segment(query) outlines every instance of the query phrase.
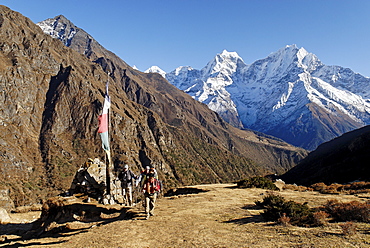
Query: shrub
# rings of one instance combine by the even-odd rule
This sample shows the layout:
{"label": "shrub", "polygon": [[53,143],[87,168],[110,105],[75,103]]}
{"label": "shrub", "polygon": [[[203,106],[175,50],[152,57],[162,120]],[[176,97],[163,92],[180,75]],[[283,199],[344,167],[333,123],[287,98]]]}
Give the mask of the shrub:
{"label": "shrub", "polygon": [[247,179],[237,182],[237,187],[242,188],[259,188],[273,190],[279,190],[279,189],[271,180],[264,177],[253,177],[248,179]]}
{"label": "shrub", "polygon": [[351,236],[355,234],[356,234],[357,230],[357,227],[355,223],[351,222],[347,222],[343,224],[340,224],[340,225],[342,229],[343,235]]}
{"label": "shrub", "polygon": [[329,213],[335,220],[340,221],[357,221],[370,223],[370,202],[362,203],[363,202],[353,201],[345,203],[342,203],[337,200],[329,200],[324,206],[325,211]]}
{"label": "shrub", "polygon": [[323,211],[318,211],[313,214],[313,221],[315,226],[326,226],[328,223],[328,217],[330,216],[327,212]]}
{"label": "shrub", "polygon": [[359,182],[355,182],[348,184],[344,186],[344,189],[349,190],[356,190],[369,189],[370,187],[370,182],[367,182],[361,181]]}
{"label": "shrub", "polygon": [[283,214],[277,221],[278,223],[284,226],[290,226],[290,218],[287,216],[286,215],[284,212]]}
{"label": "shrub", "polygon": [[350,194],[366,193],[370,193],[370,182],[367,182],[362,181],[358,182],[354,182],[343,186],[344,191],[345,190]]}
{"label": "shrub", "polygon": [[370,193],[370,189],[358,189],[356,190],[351,190],[347,191],[349,195],[350,194],[357,194],[366,193]]}
{"label": "shrub", "polygon": [[332,184],[328,186],[327,187],[322,193],[331,194],[338,194],[341,190],[342,192],[342,190],[344,186],[340,184],[339,184],[336,183]]}
{"label": "shrub", "polygon": [[312,188],[316,191],[317,191],[324,194],[338,194],[342,192],[343,193],[351,194],[362,193],[369,193],[370,191],[370,182],[365,182],[361,181],[359,182],[354,182],[349,184],[343,185],[335,183],[332,184],[327,186],[327,185],[321,182],[322,183],[316,183],[310,186]]}
{"label": "shrub", "polygon": [[302,204],[292,201],[287,201],[281,196],[270,191],[267,196],[264,197],[262,202],[256,201],[255,204],[266,209],[262,214],[263,217],[268,220],[277,221],[284,216],[290,218],[290,223],[294,225],[308,225],[313,224],[313,210],[308,207],[306,203]]}
{"label": "shrub", "polygon": [[337,194],[342,190],[344,186],[340,184],[332,184],[328,186],[324,183],[320,182],[322,183],[317,183],[310,186],[312,188],[316,191],[317,191],[323,194]]}
{"label": "shrub", "polygon": [[293,184],[285,184],[283,188],[284,189],[286,189],[296,191],[303,192],[308,191],[312,191],[313,189],[308,187],[295,185],[296,184],[291,185]]}
{"label": "shrub", "polygon": [[320,192],[326,189],[326,187],[327,187],[325,183],[319,182],[321,183],[316,183],[311,185],[310,187],[314,189],[315,191],[319,191]]}

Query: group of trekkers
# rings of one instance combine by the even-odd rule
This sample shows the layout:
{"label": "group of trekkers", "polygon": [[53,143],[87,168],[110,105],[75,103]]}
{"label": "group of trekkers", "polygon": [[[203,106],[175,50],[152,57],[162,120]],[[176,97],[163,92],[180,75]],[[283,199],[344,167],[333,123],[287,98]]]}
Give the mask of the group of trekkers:
{"label": "group of trekkers", "polygon": [[154,210],[157,197],[161,190],[161,184],[158,178],[157,172],[154,167],[150,166],[146,166],[139,176],[135,175],[129,168],[128,164],[125,164],[122,171],[119,174],[118,178],[120,179],[122,188],[122,192],[125,202],[126,206],[133,206],[133,187],[139,187],[144,195],[144,203],[145,209],[146,219],[149,219],[149,217],[154,215]]}

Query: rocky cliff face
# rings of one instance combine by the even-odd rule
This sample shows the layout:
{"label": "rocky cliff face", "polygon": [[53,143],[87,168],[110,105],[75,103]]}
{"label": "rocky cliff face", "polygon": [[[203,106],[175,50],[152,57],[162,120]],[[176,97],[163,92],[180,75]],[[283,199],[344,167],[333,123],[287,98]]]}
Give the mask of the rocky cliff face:
{"label": "rocky cliff face", "polygon": [[[91,39],[88,54],[73,50],[74,40],[70,40],[70,48],[66,47],[62,42],[46,34],[27,18],[0,5],[0,172],[0,186],[6,188],[10,188],[10,194],[16,205],[26,204],[61,192],[69,188],[77,169],[89,158],[104,157],[100,138],[97,133],[98,117],[101,111],[109,70],[109,90],[112,101],[110,124],[111,147],[113,154],[113,160],[116,167],[123,161],[127,162],[136,173],[147,164],[155,165],[167,188],[179,184],[189,184],[232,181],[248,176],[267,173],[282,172],[292,167],[299,160],[307,154],[305,150],[298,149],[278,140],[249,131],[242,131],[232,127],[226,123],[214,112],[171,85],[158,74],[146,74],[134,70],[112,53],[100,47]],[[95,45],[100,49],[93,49]]]}

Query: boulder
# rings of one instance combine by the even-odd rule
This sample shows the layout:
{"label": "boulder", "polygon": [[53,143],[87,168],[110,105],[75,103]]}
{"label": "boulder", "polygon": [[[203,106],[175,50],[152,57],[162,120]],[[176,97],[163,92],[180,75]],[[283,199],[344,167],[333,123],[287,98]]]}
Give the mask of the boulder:
{"label": "boulder", "polygon": [[78,170],[75,175],[74,179],[70,188],[69,193],[73,195],[73,194],[80,193],[96,199],[100,202],[106,204],[110,204],[123,203],[124,201],[122,194],[122,189],[120,181],[116,176],[110,169],[109,174],[109,191],[108,193],[107,180],[107,171],[105,163],[101,161],[97,158],[93,159],[90,159],[82,166]]}
{"label": "boulder", "polygon": [[11,220],[11,219],[7,211],[5,210],[7,209],[1,208],[0,209],[0,224],[6,224],[10,222]]}
{"label": "boulder", "polygon": [[1,189],[0,192],[0,208],[4,208],[5,209],[9,212],[13,209],[15,208],[14,203],[10,197],[9,196],[9,189]]}

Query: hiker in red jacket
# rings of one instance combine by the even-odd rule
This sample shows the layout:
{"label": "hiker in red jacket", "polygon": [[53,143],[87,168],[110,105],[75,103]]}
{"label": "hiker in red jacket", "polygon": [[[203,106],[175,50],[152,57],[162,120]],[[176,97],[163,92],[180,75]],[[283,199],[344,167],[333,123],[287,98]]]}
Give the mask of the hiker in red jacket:
{"label": "hiker in red jacket", "polygon": [[160,190],[160,182],[155,178],[154,171],[152,171],[148,174],[148,178],[145,181],[143,187],[143,191],[145,198],[145,207],[146,219],[149,219],[149,216],[153,216],[154,214],[155,203],[156,201],[157,195]]}

